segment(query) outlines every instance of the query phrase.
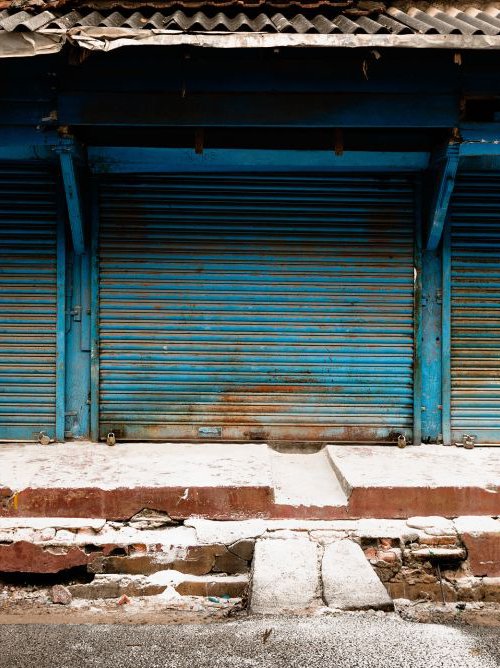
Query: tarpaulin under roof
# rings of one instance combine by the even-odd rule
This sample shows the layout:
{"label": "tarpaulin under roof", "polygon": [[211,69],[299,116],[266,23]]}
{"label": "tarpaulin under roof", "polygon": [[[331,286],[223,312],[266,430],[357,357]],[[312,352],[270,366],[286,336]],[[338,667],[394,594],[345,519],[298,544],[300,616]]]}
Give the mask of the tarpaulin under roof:
{"label": "tarpaulin under roof", "polygon": [[299,10],[296,3],[280,11],[269,3],[258,8],[233,3],[226,9],[217,11],[204,4],[203,10],[185,7],[156,9],[143,6],[134,10],[122,5],[116,9],[96,9],[91,3],[73,8],[62,3],[44,3],[40,1],[40,7],[27,4],[20,9],[10,6],[0,12],[0,57],[57,52],[67,42],[86,49],[107,51],[121,46],[189,44],[224,48],[302,46],[347,47],[464,48],[500,48],[500,5],[455,7],[423,6],[385,6],[375,2],[366,2],[357,4],[318,2],[318,8],[311,9],[313,3],[304,3]]}

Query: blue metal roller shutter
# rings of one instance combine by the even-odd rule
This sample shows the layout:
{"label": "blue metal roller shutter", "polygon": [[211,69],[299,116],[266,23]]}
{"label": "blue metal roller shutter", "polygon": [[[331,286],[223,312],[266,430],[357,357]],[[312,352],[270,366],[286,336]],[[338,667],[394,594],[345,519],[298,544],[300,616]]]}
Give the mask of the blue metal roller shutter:
{"label": "blue metal roller shutter", "polygon": [[459,175],[455,187],[451,210],[451,434],[453,441],[461,441],[464,434],[475,435],[478,443],[500,442],[500,173],[482,172],[467,172]]}
{"label": "blue metal roller shutter", "polygon": [[2,257],[0,268],[0,440],[35,440],[41,430],[55,436],[56,406],[56,300],[57,296],[56,265],[56,236],[57,232],[56,211],[55,177],[48,169],[33,165],[8,162],[0,164],[0,245]]}
{"label": "blue metal roller shutter", "polygon": [[346,175],[218,175],[141,175],[104,178],[100,188],[100,436],[112,430],[121,438],[250,441],[393,441],[401,431],[412,437],[413,411],[414,187],[406,177]]}

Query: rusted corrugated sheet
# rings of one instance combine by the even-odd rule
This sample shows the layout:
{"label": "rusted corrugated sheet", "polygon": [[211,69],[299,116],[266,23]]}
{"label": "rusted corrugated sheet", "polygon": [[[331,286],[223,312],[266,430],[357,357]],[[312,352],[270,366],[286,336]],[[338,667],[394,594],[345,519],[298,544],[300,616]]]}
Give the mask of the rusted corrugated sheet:
{"label": "rusted corrugated sheet", "polygon": [[248,441],[342,441],[395,440],[401,431],[411,438],[413,419],[413,225],[413,184],[404,177],[345,175],[246,175],[145,175],[103,179],[100,194],[100,436],[110,431],[127,440],[168,439]]}
{"label": "rusted corrugated sheet", "polygon": [[463,173],[456,182],[451,211],[451,256],[452,280],[451,289],[452,303],[451,326],[451,417],[452,439],[461,442],[464,434],[474,435],[478,443],[500,443],[500,266],[498,261],[500,253],[500,172]]}
{"label": "rusted corrugated sheet", "polygon": [[3,10],[0,14],[0,29],[8,32],[21,31],[36,32],[67,31],[77,29],[94,29],[111,30],[121,29],[125,31],[121,36],[126,37],[126,31],[177,31],[195,33],[225,32],[230,33],[260,33],[372,35],[434,35],[495,36],[500,35],[500,11],[491,9],[488,13],[470,7],[466,12],[456,8],[448,8],[445,12],[431,9],[424,12],[414,6],[404,12],[392,6],[384,11],[374,11],[368,16],[358,16],[335,12],[274,11],[271,4],[262,11],[191,11],[185,8],[172,11],[128,11],[123,9],[111,11],[102,11],[83,9],[65,11],[45,10],[40,12]]}
{"label": "rusted corrugated sheet", "polygon": [[56,262],[56,209],[54,176],[44,167],[0,163],[0,246],[1,250],[0,287],[0,438],[12,440],[32,440],[42,430],[53,436],[55,431],[56,407],[56,310],[57,287]]}

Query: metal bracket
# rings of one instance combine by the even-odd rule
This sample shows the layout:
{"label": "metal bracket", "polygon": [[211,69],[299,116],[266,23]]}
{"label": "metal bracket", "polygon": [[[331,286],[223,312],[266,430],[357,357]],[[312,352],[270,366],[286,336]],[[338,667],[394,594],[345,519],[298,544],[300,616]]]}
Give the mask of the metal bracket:
{"label": "metal bracket", "polygon": [[80,255],[85,252],[84,219],[80,195],[80,190],[77,175],[77,171],[76,160],[80,155],[79,147],[76,146],[72,139],[61,139],[62,143],[54,149],[59,156],[62,176],[71,231],[74,251],[76,255]]}
{"label": "metal bracket", "polygon": [[435,157],[435,161],[438,165],[438,183],[429,218],[429,227],[426,246],[427,250],[435,250],[438,246],[441,239],[452,193],[454,188],[455,180],[460,158],[460,143],[453,142],[448,145],[444,154]]}

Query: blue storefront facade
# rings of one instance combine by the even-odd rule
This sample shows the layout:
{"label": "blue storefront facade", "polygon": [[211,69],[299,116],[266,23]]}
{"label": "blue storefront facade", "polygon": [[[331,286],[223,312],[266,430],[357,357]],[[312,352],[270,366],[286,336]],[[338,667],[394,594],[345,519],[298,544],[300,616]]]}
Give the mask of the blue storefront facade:
{"label": "blue storefront facade", "polygon": [[352,5],[349,11],[325,4],[317,7],[215,12],[215,8],[176,10],[79,8],[6,10],[0,15],[0,66],[3,76],[0,116],[0,441],[28,442],[43,438],[104,440],[111,431],[118,440],[147,441],[314,443],[500,443],[500,55],[500,18],[483,11],[425,12]]}

